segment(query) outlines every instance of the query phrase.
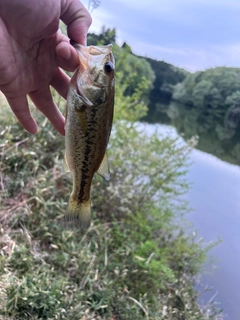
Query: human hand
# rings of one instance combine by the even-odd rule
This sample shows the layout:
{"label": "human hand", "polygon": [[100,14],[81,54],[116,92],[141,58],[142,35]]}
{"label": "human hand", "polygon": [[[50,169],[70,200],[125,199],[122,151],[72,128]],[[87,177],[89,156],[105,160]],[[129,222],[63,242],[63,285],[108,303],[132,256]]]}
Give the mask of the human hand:
{"label": "human hand", "polygon": [[28,107],[27,94],[35,105],[51,122],[56,129],[64,136],[64,118],[53,100],[50,90],[50,86],[56,89],[60,95],[66,98],[70,79],[60,68],[70,71],[74,71],[79,63],[78,55],[75,49],[71,46],[67,37],[63,35],[59,29],[60,18],[67,26],[67,30],[69,38],[81,44],[86,45],[86,37],[88,29],[91,23],[91,18],[88,12],[79,0],[0,0],[0,89],[6,97],[10,106],[21,124],[27,131],[33,134],[37,132],[38,128],[36,122],[31,115]]}

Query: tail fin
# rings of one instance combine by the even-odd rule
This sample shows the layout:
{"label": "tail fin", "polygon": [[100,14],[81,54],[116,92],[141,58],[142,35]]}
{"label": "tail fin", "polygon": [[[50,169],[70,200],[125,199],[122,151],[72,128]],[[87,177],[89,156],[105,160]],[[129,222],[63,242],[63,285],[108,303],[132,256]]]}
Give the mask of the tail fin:
{"label": "tail fin", "polygon": [[90,200],[86,201],[87,202],[80,203],[72,198],[72,196],[70,196],[70,197],[66,213],[66,219],[70,221],[77,221],[79,224],[81,228],[86,229],[90,226],[91,218],[91,207]]}

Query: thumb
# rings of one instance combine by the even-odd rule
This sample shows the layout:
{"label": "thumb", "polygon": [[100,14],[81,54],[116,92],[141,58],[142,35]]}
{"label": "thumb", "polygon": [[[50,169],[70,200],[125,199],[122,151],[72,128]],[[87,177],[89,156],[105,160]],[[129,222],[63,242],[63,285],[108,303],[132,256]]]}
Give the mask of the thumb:
{"label": "thumb", "polygon": [[85,45],[86,45],[86,39],[88,31],[89,28],[92,22],[92,18],[87,10],[79,0],[71,0],[67,1],[65,0],[61,0],[61,19],[67,26],[67,30],[69,38],[80,44]]}

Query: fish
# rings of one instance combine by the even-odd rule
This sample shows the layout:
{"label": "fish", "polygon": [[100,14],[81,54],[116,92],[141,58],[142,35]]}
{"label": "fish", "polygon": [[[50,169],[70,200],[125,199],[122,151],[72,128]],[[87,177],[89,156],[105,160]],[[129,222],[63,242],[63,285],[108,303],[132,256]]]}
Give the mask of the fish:
{"label": "fish", "polygon": [[90,226],[91,220],[91,205],[90,192],[92,180],[96,172],[106,180],[110,180],[110,175],[107,155],[106,151],[109,140],[112,127],[114,108],[114,75],[115,63],[112,51],[112,45],[100,46],[85,46],[76,43],[72,43],[77,51],[79,56],[79,66],[73,75],[71,79],[67,97],[67,101],[65,127],[65,158],[67,169],[71,172],[73,180],[73,188],[71,193],[66,211],[65,218],[69,221],[75,221],[79,224],[81,228],[86,229]]}

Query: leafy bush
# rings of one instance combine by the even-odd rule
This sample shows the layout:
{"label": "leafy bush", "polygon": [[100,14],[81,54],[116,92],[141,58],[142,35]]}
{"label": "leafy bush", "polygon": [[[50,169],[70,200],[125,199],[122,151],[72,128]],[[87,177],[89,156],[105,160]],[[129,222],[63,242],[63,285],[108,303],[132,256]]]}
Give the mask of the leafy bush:
{"label": "leafy bush", "polygon": [[[219,319],[212,306],[207,307],[207,311],[200,310],[197,301],[198,294],[194,289],[194,278],[199,272],[206,255],[206,249],[196,243],[195,238],[184,233],[175,219],[186,212],[187,204],[181,201],[181,195],[187,190],[188,185],[184,177],[187,169],[188,155],[195,142],[193,138],[186,146],[176,138],[160,137],[157,133],[147,137],[134,122],[145,109],[139,94],[143,80],[135,90],[133,96],[126,98],[122,89],[117,89],[115,122],[109,148],[109,156],[111,167],[111,182],[107,183],[95,177],[92,188],[93,216],[91,227],[85,232],[72,225],[68,226],[62,220],[71,190],[71,178],[61,170],[64,146],[63,139],[42,116],[36,113],[40,129],[39,133],[33,136],[26,134],[5,107],[2,111],[0,135],[1,139],[1,184],[2,202],[0,214],[1,231],[0,246],[0,314],[7,319],[103,319],[186,319],[190,320]],[[123,102],[132,100],[130,104]]]}

